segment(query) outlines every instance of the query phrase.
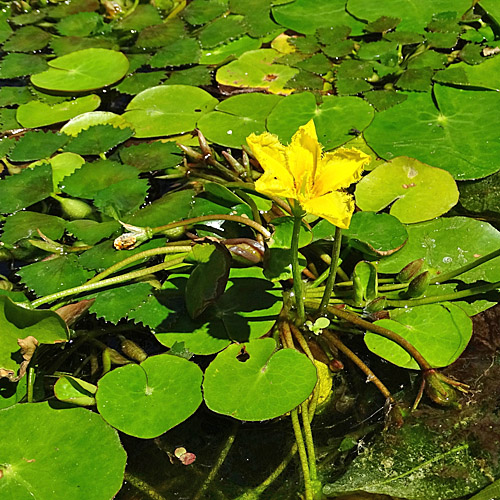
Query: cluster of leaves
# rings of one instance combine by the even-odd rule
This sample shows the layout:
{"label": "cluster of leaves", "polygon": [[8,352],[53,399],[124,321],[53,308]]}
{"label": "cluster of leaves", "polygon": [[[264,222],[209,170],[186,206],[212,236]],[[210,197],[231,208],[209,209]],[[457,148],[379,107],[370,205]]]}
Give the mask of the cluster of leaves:
{"label": "cluster of leaves", "polygon": [[[24,12],[15,11],[15,3],[0,12],[0,78],[9,83],[0,88],[0,155],[4,177],[0,182],[0,211],[3,215],[0,257],[20,263],[15,290],[7,279],[0,290],[0,374],[1,418],[12,432],[0,461],[13,467],[0,467],[0,492],[13,497],[19,473],[28,492],[40,470],[79,460],[79,469],[71,467],[59,493],[37,491],[37,498],[84,498],[92,483],[102,489],[95,497],[110,498],[120,486],[126,458],[116,434],[104,423],[133,436],[151,439],[192,416],[203,400],[212,411],[243,420],[271,419],[290,411],[309,396],[316,382],[316,369],[304,355],[290,349],[276,351],[277,341],[267,337],[283,307],[282,286],[290,277],[291,218],[252,189],[259,167],[246,156],[224,163],[219,146],[239,149],[249,134],[270,131],[286,144],[299,126],[314,118],[320,141],[327,151],[342,145],[360,148],[372,156],[369,172],[355,188],[357,212],[344,236],[343,267],[354,278],[347,294],[336,288],[332,304],[339,301],[410,341],[434,368],[449,365],[461,355],[473,333],[470,317],[498,302],[494,284],[500,281],[498,259],[490,260],[442,284],[436,279],[425,291],[426,303],[408,298],[406,286],[393,279],[406,264],[423,259],[422,272],[445,275],[499,249],[500,234],[491,223],[465,216],[472,213],[497,221],[499,156],[498,39],[500,11],[493,0],[454,2],[424,0],[416,10],[405,0],[390,6],[365,0],[194,0],[174,16],[147,2],[129,5],[130,10],[115,14],[96,0],[71,0]],[[83,330],[71,331],[56,313],[31,309],[47,296],[82,286],[78,300],[85,301],[93,318],[143,332],[144,346],[154,338],[163,353],[146,358],[122,346],[124,357]],[[336,228],[310,217],[302,227],[299,244],[304,268],[312,262],[317,272]],[[162,231],[141,246],[123,253],[112,246],[124,223],[154,229],[189,218],[208,217],[213,221]],[[33,334],[39,344],[54,344],[36,363],[39,378],[56,373],[61,376],[53,388],[18,379],[24,359],[17,340]],[[76,370],[69,362],[63,375],[56,358],[65,342],[80,338],[92,359],[103,356],[98,369],[83,365],[81,379],[71,375]],[[369,332],[363,337],[368,349],[400,367],[418,369],[416,361],[392,341]],[[39,434],[52,437],[53,454],[27,456],[15,442],[29,419],[37,420]],[[165,247],[166,240],[181,247],[181,262],[169,273],[146,274],[146,258]],[[85,288],[98,274],[116,265],[115,271],[144,271],[138,280]],[[84,441],[91,432],[106,445],[107,470],[96,467],[95,450],[74,445],[77,426]],[[18,405],[24,399],[43,401],[53,394],[61,403],[97,407],[100,416],[80,407],[58,413],[45,403]],[[248,225],[217,219],[217,215],[241,216],[272,229],[272,237],[265,242]],[[492,291],[489,295],[467,295],[450,305],[453,294],[471,289],[478,281]],[[217,148],[193,150],[196,127]],[[214,357],[204,372],[189,359],[194,355]],[[371,315],[370,305],[383,297],[386,317]],[[479,472],[474,483],[476,491],[488,482]],[[306,292],[309,300],[317,298],[317,282]],[[72,430],[71,450],[68,438],[54,428]],[[342,481],[326,493],[343,491]],[[97,333],[99,322],[87,319]],[[457,489],[441,499],[460,495]],[[457,460],[465,448],[456,446]],[[80,355],[72,347],[67,357]],[[125,365],[108,371],[111,363]],[[378,284],[379,275],[390,284]]]}

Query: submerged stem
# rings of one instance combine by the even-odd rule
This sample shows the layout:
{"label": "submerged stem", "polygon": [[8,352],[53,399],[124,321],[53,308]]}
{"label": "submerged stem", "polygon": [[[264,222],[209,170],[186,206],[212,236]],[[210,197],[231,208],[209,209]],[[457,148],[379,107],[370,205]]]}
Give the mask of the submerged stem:
{"label": "submerged stem", "polygon": [[336,227],[335,231],[334,242],[332,250],[332,257],[328,277],[325,286],[324,292],[318,311],[321,316],[325,313],[333,290],[335,279],[337,274],[338,262],[340,253],[341,241],[341,228]]}
{"label": "submerged stem", "polygon": [[303,473],[305,488],[305,500],[313,500],[311,480],[306,450],[298,416],[298,412],[297,407],[290,412],[292,421],[293,428],[298,449],[301,466]]}
{"label": "submerged stem", "polygon": [[299,267],[299,237],[302,220],[302,215],[294,215],[293,221],[294,220],[291,244],[291,258],[293,282],[293,287],[298,320],[301,325],[305,322],[305,313],[304,304],[303,287],[300,268]]}

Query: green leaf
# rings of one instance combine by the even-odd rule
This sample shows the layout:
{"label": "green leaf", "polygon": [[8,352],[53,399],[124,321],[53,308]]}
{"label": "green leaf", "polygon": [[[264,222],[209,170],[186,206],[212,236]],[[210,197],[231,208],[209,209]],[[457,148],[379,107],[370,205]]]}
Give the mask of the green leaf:
{"label": "green leaf", "polygon": [[40,344],[51,344],[68,340],[69,336],[67,328],[62,318],[52,311],[42,310],[30,310],[14,303],[7,297],[0,294],[0,369],[8,371],[1,376],[12,378],[9,374],[15,377],[20,364],[23,360],[18,343],[18,339],[24,339],[32,335]]}
{"label": "green leaf", "polygon": [[149,172],[168,169],[175,167],[182,162],[182,152],[175,142],[166,142],[156,141],[149,143],[143,143],[122,148],[119,151],[119,156],[123,163],[133,166],[141,172]]}
{"label": "green leaf", "polygon": [[[167,292],[155,290],[152,294],[148,296],[146,300],[133,310],[129,312],[128,317],[129,320],[133,320],[136,324],[141,323],[145,326],[154,330],[161,325],[168,316],[175,311],[167,306],[170,296]],[[191,333],[195,336],[195,330]],[[177,299],[181,300],[178,296]]]}
{"label": "green leaf", "polygon": [[[0,487],[0,495],[5,498],[48,500],[88,500],[90,490],[94,499],[105,499],[114,497],[121,486],[127,458],[116,431],[108,426],[97,414],[82,408],[72,408],[61,410],[51,408],[48,403],[18,405],[0,412],[0,421],[3,428],[10,429],[4,438],[0,455],[3,477]],[[26,431],[27,427],[38,429],[34,434]],[[89,443],[99,444],[99,446],[89,446]]]}
{"label": "green leaf", "polygon": [[95,298],[94,302],[88,311],[95,314],[97,318],[103,318],[107,321],[116,324],[123,318],[127,317],[128,312],[136,308],[147,299],[152,289],[151,285],[147,283],[131,283],[133,284],[123,285],[90,295],[85,298]]}
{"label": "green leaf", "polygon": [[466,12],[471,6],[470,0],[459,0],[451,5],[447,0],[423,0],[416,4],[409,0],[394,0],[389,3],[379,2],[372,2],[369,0],[348,0],[347,5],[347,10],[358,19],[373,22],[382,16],[390,16],[402,19],[401,23],[398,26],[397,31],[403,31],[405,30],[422,33],[434,14],[438,12],[448,12],[451,10],[460,16]]}
{"label": "green leaf", "polygon": [[470,500],[491,500],[500,496],[500,480],[496,480],[491,484],[487,486],[482,490],[478,493],[470,498]]}
{"label": "green leaf", "polygon": [[56,25],[56,28],[59,33],[64,36],[76,36],[83,37],[88,36],[95,32],[99,28],[104,28],[103,18],[98,13],[92,12],[81,12],[61,19]]}
{"label": "green leaf", "polygon": [[63,290],[75,287],[83,284],[95,274],[86,270],[78,263],[78,258],[73,254],[58,257],[51,260],[42,261],[27,265],[23,267],[17,273],[21,278],[22,283],[32,290],[39,296],[45,296]]}
{"label": "green leaf", "polygon": [[306,34],[314,34],[317,28],[335,26],[339,25],[352,27],[352,35],[363,35],[363,24],[350,16],[346,10],[345,0],[295,0],[297,1],[275,6],[272,9],[273,16],[277,23],[289,29]]}
{"label": "green leaf", "polygon": [[500,90],[500,57],[495,56],[485,60],[481,64],[471,65],[464,62],[455,64],[446,69],[440,71],[435,74],[434,80],[438,82],[476,88],[483,88],[496,91]]}
{"label": "green leaf", "polygon": [[149,27],[149,26],[161,24],[163,20],[157,8],[150,4],[139,4],[134,8],[133,12],[128,11],[126,16],[121,19],[120,18],[116,24],[116,29],[123,30],[133,30],[140,32],[145,28]]}
{"label": "green leaf", "polygon": [[67,151],[83,155],[99,155],[107,152],[128,139],[134,135],[133,129],[129,127],[121,128],[107,124],[105,125],[95,125],[91,126],[87,129],[81,131],[78,135],[71,139],[64,149]]}
{"label": "green leaf", "polygon": [[119,50],[119,44],[112,38],[109,37],[105,38],[99,37],[85,38],[70,36],[72,37],[61,37],[53,39],[50,45],[53,51],[56,56],[64,56],[71,53],[84,50],[93,49]]}
{"label": "green leaf", "polygon": [[220,64],[230,59],[235,59],[247,52],[259,49],[263,43],[258,39],[245,35],[237,39],[210,49],[203,50],[199,60],[199,64],[212,65]]}
{"label": "green leaf", "polygon": [[0,380],[0,409],[7,408],[17,404],[19,402],[26,396],[27,388],[27,377],[24,377],[17,383],[9,381],[6,377]]}
{"label": "green leaf", "polygon": [[150,66],[154,68],[163,68],[169,66],[180,66],[188,64],[193,64],[198,62],[201,52],[201,48],[199,42],[193,38],[180,38],[167,46],[160,49],[150,60]]}
{"label": "green leaf", "polygon": [[0,107],[24,104],[35,98],[33,96],[27,87],[5,87],[0,88]]}
{"label": "green leaf", "polygon": [[78,169],[70,176],[66,178],[61,189],[70,195],[75,197],[91,199],[95,197],[98,192],[112,185],[124,180],[138,179],[138,171],[133,167],[108,160],[99,160],[91,163],[85,163],[82,167]]}
{"label": "green leaf", "polygon": [[8,216],[3,227],[3,233],[0,240],[5,244],[12,245],[23,239],[30,238],[34,236],[38,237],[37,228],[50,239],[57,240],[63,235],[66,221],[58,217],[51,215],[42,213],[26,211],[20,211]]}
{"label": "green leaf", "polygon": [[263,37],[272,33],[280,33],[282,30],[280,26],[273,22],[270,11],[271,5],[271,0],[230,0],[230,9],[232,13],[239,14],[244,16],[244,25],[248,34],[254,38]]}
{"label": "green leaf", "polygon": [[[272,238],[268,243],[270,248],[277,248],[290,249],[291,247],[292,235],[294,222],[292,217],[285,216],[273,219],[271,224],[274,226],[274,230]],[[303,222],[299,230],[299,248],[306,246],[312,241],[312,233]]]}
{"label": "green leaf", "polygon": [[49,162],[52,168],[53,183],[55,192],[59,192],[59,185],[63,180],[66,177],[70,175],[84,164],[85,160],[80,156],[76,154],[67,152],[65,153],[57,154],[49,159]]}
{"label": "green leaf", "polygon": [[[500,152],[500,145],[496,138],[496,131],[500,125],[500,117],[496,110],[498,95],[494,92],[468,91],[436,85],[434,89],[438,110],[430,94],[409,94],[404,102],[387,110],[377,113],[372,123],[365,133],[366,142],[382,157],[389,160],[397,156],[408,156],[433,166],[447,170],[457,179],[462,180],[484,177],[499,170],[497,159]],[[464,127],[464,122],[469,123],[473,120],[475,127]]]}
{"label": "green leaf", "polygon": [[477,213],[493,212],[500,215],[500,173],[498,172],[483,179],[475,181],[468,181],[460,183],[459,187],[460,193],[460,203],[466,210]]}
{"label": "green leaf", "polygon": [[362,307],[367,303],[377,298],[378,292],[377,270],[374,263],[363,261],[359,261],[356,265],[352,274],[354,298],[354,302],[357,307]]}
{"label": "green leaf", "polygon": [[50,16],[57,19],[65,17],[82,12],[92,12],[98,10],[100,6],[99,0],[69,0],[68,2],[60,3],[50,9]]}
{"label": "green leaf", "polygon": [[[195,66],[193,67],[172,72],[168,78],[164,83],[166,85],[189,85],[194,87],[199,86],[209,86],[213,84],[212,69],[204,66]],[[194,140],[191,145],[197,143]],[[185,145],[189,145],[186,141]]]}
{"label": "green leaf", "polygon": [[[414,346],[432,367],[437,368],[447,366],[454,362],[462,353],[470,340],[472,333],[472,322],[468,315],[458,306],[451,304],[442,305],[438,304],[420,306],[397,309],[390,313],[390,319],[377,320],[374,324],[391,330],[403,337]],[[374,333],[366,332],[364,339],[367,346],[372,352],[398,366],[409,369],[419,369],[419,365],[404,349],[394,342]]]}
{"label": "green leaf", "polygon": [[198,121],[198,127],[208,140],[224,146],[238,148],[246,144],[246,138],[252,133],[259,134],[266,131],[265,121],[271,111],[282,98],[277,95],[254,93],[232,96],[218,104],[213,111],[206,114]]}
{"label": "green leaf", "polygon": [[219,101],[202,89],[181,85],[170,85],[153,87],[146,90],[134,97],[128,105],[123,116],[135,128],[135,136],[139,138],[178,134],[187,132],[194,129],[197,122],[203,114],[211,110]]}
{"label": "green leaf", "polygon": [[96,397],[98,410],[104,419],[114,427],[127,434],[145,439],[157,437],[185,420],[194,413],[202,401],[201,387],[202,377],[201,369],[197,365],[179,357],[165,354],[150,357],[139,365],[131,364],[113,370],[99,380]]}
{"label": "green leaf", "polygon": [[182,12],[183,18],[192,25],[201,25],[206,23],[225,13],[228,9],[228,0],[192,0]]}
{"label": "green leaf", "polygon": [[140,31],[136,42],[136,46],[141,49],[149,49],[159,47],[167,46],[186,35],[186,28],[183,22],[178,18],[173,18],[165,21],[158,25],[150,26]]}
{"label": "green leaf", "polygon": [[187,282],[185,291],[186,297],[186,307],[190,317],[194,319],[201,315],[205,310],[221,296],[225,289],[229,275],[231,263],[231,257],[229,251],[222,244],[208,244],[196,245],[189,256],[189,260],[197,263]]}
{"label": "green leaf", "polygon": [[135,211],[143,204],[147,195],[149,184],[147,179],[127,179],[115,183],[99,191],[94,198],[94,205],[104,214],[117,219],[123,218],[124,215]]}
{"label": "green leaf", "polygon": [[18,129],[20,126],[15,118],[16,113],[16,109],[0,109],[0,132],[4,132],[11,131]]}
{"label": "green leaf", "polygon": [[68,120],[82,113],[92,111],[100,105],[101,99],[96,95],[91,95],[58,104],[51,105],[38,101],[32,101],[21,105],[17,110],[16,119],[23,127],[30,128],[40,127]]}
{"label": "green leaf", "polygon": [[0,181],[0,191],[2,195],[0,198],[0,213],[10,213],[27,207],[50,196],[53,189],[52,171],[51,166],[47,164],[43,164],[31,169],[24,169],[19,173],[8,177]]}
{"label": "green leaf", "polygon": [[20,138],[16,143],[16,145],[9,155],[9,160],[23,162],[37,160],[49,157],[66,143],[68,139],[64,134],[40,131],[29,131]]}
{"label": "green leaf", "polygon": [[[433,432],[421,424],[413,425],[406,424],[390,433],[382,433],[374,444],[357,456],[344,474],[332,484],[325,485],[323,492],[329,496],[334,496],[362,491],[416,500],[442,500],[460,497],[476,491],[490,481],[479,464],[479,460],[474,458],[468,444],[449,439],[447,435],[441,432]],[[453,471],[451,477],[442,471]]]}
{"label": "green leaf", "polygon": [[229,15],[220,17],[206,24],[200,31],[198,35],[198,38],[203,48],[208,49],[215,47],[223,43],[233,40],[239,36],[245,34],[245,28],[243,22],[243,16],[235,15]]}
{"label": "green leaf", "polygon": [[[385,256],[390,255],[401,249],[408,239],[408,234],[404,225],[394,216],[387,214],[377,214],[373,212],[365,211],[354,213],[348,229],[342,232],[343,237],[347,239],[349,245],[360,250],[366,254],[372,256]],[[318,224],[313,230],[316,238],[317,228]],[[328,222],[326,221],[320,221],[324,224]],[[330,230],[330,235],[334,232]]]}
{"label": "green leaf", "polygon": [[280,53],[273,49],[258,49],[260,50],[247,51],[236,60],[219,68],[216,74],[216,79],[219,84],[242,88],[253,88],[264,89],[271,93],[282,94],[289,94],[293,90],[284,88],[289,80],[298,73],[297,69],[279,63]]}
{"label": "green leaf", "polygon": [[[500,233],[492,226],[486,222],[464,217],[452,217],[448,218],[440,218],[430,221],[407,226],[408,240],[405,246],[397,253],[379,260],[379,272],[386,273],[398,273],[407,263],[421,258],[425,259],[423,270],[429,270],[435,273],[442,273],[452,271],[476,260],[476,259],[500,248]],[[455,278],[466,283],[472,283],[478,280],[490,282],[500,281],[500,258],[496,258],[477,267]]]}
{"label": "green leaf", "polygon": [[396,86],[402,90],[413,91],[427,92],[431,90],[432,78],[435,72],[430,68],[409,68],[397,79]]}
{"label": "green leaf", "polygon": [[352,97],[325,96],[321,105],[317,106],[314,94],[307,92],[295,94],[283,99],[276,105],[267,118],[267,127],[270,132],[276,134],[283,143],[288,143],[299,127],[307,123],[310,119],[314,118],[319,142],[323,145],[324,149],[330,150],[343,144],[352,139],[350,132],[354,128],[362,132],[369,125],[373,118],[374,112],[372,106],[360,98]]}
{"label": "green leaf", "polygon": [[254,421],[270,419],[284,414],[299,405],[310,395],[317,381],[316,369],[306,356],[293,349],[283,349],[276,352],[276,343],[272,338],[254,340],[244,344],[234,344],[219,354],[206,370],[203,387],[205,402],[210,410],[238,419]]}
{"label": "green leaf", "polygon": [[89,245],[94,245],[103,239],[109,237],[122,226],[116,220],[101,223],[91,220],[82,219],[69,222],[66,225],[68,232],[72,234],[80,240]]}
{"label": "green leaf", "polygon": [[127,76],[115,87],[119,92],[131,95],[135,95],[151,87],[159,85],[166,77],[166,73],[163,71],[153,71],[155,72],[143,73],[135,73]]}
{"label": "green leaf", "polygon": [[68,92],[74,92],[89,91],[107,86],[121,79],[128,72],[129,62],[123,53],[111,50],[98,48],[91,48],[83,50],[76,51],[49,61],[50,69],[32,76],[30,81],[37,87],[50,90]]}
{"label": "green leaf", "polygon": [[90,112],[87,112],[74,117],[59,130],[67,135],[75,137],[82,131],[96,125],[110,125],[121,128],[126,128],[129,124],[124,120],[123,116],[107,111],[94,111]]}
{"label": "green leaf", "polygon": [[362,210],[378,212],[390,205],[390,214],[396,217],[403,223],[414,223],[432,219],[445,213],[458,203],[459,194],[457,186],[451,175],[447,171],[432,167],[412,158],[400,157],[378,167],[362,179],[356,186],[356,203]]}
{"label": "green leaf", "polygon": [[3,50],[7,52],[31,52],[43,49],[49,42],[53,35],[46,31],[34,26],[26,26],[16,30],[3,45]]}
{"label": "green leaf", "polygon": [[70,376],[63,376],[57,380],[54,386],[54,394],[58,400],[68,403],[81,406],[91,406],[95,405],[95,400],[94,395],[97,389],[97,387],[81,379]]}

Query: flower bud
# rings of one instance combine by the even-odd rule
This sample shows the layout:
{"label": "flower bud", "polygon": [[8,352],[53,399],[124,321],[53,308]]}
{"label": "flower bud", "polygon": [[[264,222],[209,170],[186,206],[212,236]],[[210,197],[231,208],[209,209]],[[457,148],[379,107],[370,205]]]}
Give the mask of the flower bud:
{"label": "flower bud", "polygon": [[369,313],[373,313],[381,311],[386,308],[387,301],[385,296],[381,296],[376,298],[367,304],[364,310]]}
{"label": "flower bud", "polygon": [[408,298],[415,298],[419,297],[424,294],[430,284],[431,276],[428,270],[416,276],[409,284],[406,294]]}
{"label": "flower bud", "polygon": [[447,377],[435,370],[431,369],[424,372],[425,388],[426,393],[429,398],[436,403],[442,406],[453,407],[459,407],[458,398],[458,393],[454,386],[457,384],[462,385],[464,384],[454,383]]}
{"label": "flower bud", "polygon": [[417,275],[421,270],[424,263],[424,259],[419,259],[411,262],[404,267],[399,273],[396,277],[396,280],[401,283],[405,283],[410,281],[417,276]]}
{"label": "flower bud", "polygon": [[147,359],[147,355],[144,350],[140,347],[134,342],[128,339],[124,338],[121,342],[121,349],[125,355],[137,362],[141,363]]}
{"label": "flower bud", "polygon": [[93,208],[85,202],[78,199],[58,197],[57,199],[60,203],[63,214],[70,219],[82,219],[89,218],[93,212]]}
{"label": "flower bud", "polygon": [[114,248],[118,250],[130,250],[135,248],[144,242],[152,238],[153,234],[151,228],[147,227],[139,227],[124,223],[120,221],[120,222],[124,228],[130,231],[121,235],[114,240]]}

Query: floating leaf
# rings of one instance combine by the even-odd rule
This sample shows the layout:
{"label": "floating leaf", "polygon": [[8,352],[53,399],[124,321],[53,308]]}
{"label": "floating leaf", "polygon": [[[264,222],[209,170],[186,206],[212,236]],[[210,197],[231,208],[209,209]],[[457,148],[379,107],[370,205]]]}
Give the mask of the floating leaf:
{"label": "floating leaf", "polygon": [[51,166],[47,164],[43,164],[31,169],[25,169],[19,173],[8,177],[0,181],[0,191],[2,195],[0,198],[0,213],[11,213],[31,205],[48,197],[52,192],[53,188],[52,171]]}
{"label": "floating leaf", "polygon": [[288,143],[299,127],[307,123],[310,119],[314,118],[319,141],[327,151],[339,146],[352,139],[351,129],[362,131],[372,122],[374,112],[373,107],[360,98],[352,97],[325,96],[321,105],[317,106],[314,94],[306,92],[284,98],[276,105],[267,118],[267,127],[270,132],[276,134],[280,138],[281,142]]}
{"label": "floating leaf", "polygon": [[[346,10],[345,0],[296,0],[295,2],[287,3],[284,5],[275,5],[272,10],[273,16],[276,22],[289,29],[306,34],[314,34],[317,28],[328,27],[339,25],[344,26],[349,26],[352,30],[352,35],[363,35],[363,24],[351,16]],[[361,15],[356,17],[364,18]]]}
{"label": "floating leaf", "polygon": [[0,294],[0,329],[1,333],[0,352],[0,373],[1,377],[15,378],[21,362],[23,361],[18,340],[33,336],[39,343],[52,344],[58,342],[65,342],[69,337],[65,323],[55,312],[43,310],[30,310],[14,303],[7,297]]}
{"label": "floating leaf", "polygon": [[82,113],[95,110],[100,104],[100,98],[96,95],[91,95],[58,104],[51,105],[38,101],[32,101],[22,105],[17,109],[16,119],[23,127],[32,128],[40,127],[68,120]]}
{"label": "floating leaf", "polygon": [[89,279],[93,277],[93,273],[86,270],[78,263],[78,258],[73,254],[62,256],[50,260],[42,261],[27,265],[18,271],[18,275],[21,276],[22,283],[35,292],[38,296],[43,296],[81,285]]}
{"label": "floating leaf", "polygon": [[52,168],[54,191],[59,192],[58,188],[63,179],[71,174],[85,163],[85,160],[77,154],[67,152],[56,155],[49,159],[49,162]]}
{"label": "floating leaf", "polygon": [[97,10],[100,8],[100,4],[98,0],[70,0],[63,3],[59,3],[55,6],[50,9],[50,13],[51,17],[58,19],[82,12],[92,12]]}
{"label": "floating leaf", "polygon": [[18,140],[14,148],[9,155],[9,160],[23,162],[37,160],[51,156],[54,152],[63,146],[68,140],[64,134],[39,131],[29,131]]}
{"label": "floating leaf", "polygon": [[85,298],[96,298],[88,311],[95,314],[97,318],[102,318],[116,325],[120,319],[127,317],[128,312],[138,307],[149,295],[151,291],[151,285],[147,283],[134,283],[108,289],[91,295]]}
{"label": "floating leaf", "polygon": [[95,394],[97,387],[83,380],[70,376],[63,376],[57,380],[54,386],[54,393],[57,399],[64,402],[81,406],[95,406],[95,401],[94,394]]}
{"label": "floating leaf", "polygon": [[150,66],[154,68],[161,68],[169,66],[181,66],[187,64],[193,64],[198,62],[201,52],[201,48],[198,41],[193,38],[180,38],[167,46],[160,49],[150,60]]}
{"label": "floating leaf", "polygon": [[219,102],[202,89],[181,85],[170,85],[153,87],[142,92],[133,98],[127,107],[123,116],[135,128],[135,136],[139,138],[178,134],[193,130],[201,116],[212,109]]}
{"label": "floating leaf", "polygon": [[440,83],[450,84],[476,88],[483,88],[496,91],[500,90],[500,57],[493,57],[483,61],[479,64],[472,66],[465,62],[458,63],[438,72],[434,76],[434,80]]}
{"label": "floating leaf", "polygon": [[[376,255],[381,256],[390,255],[401,249],[408,239],[408,234],[404,225],[394,216],[387,214],[378,214],[367,211],[362,211],[354,214],[348,229],[343,231],[342,235],[347,239],[349,245],[360,250],[366,254],[373,256]],[[317,231],[315,226],[314,230],[315,236]],[[328,221],[320,221],[324,224]]]}
{"label": "floating leaf", "polygon": [[[379,261],[379,271],[383,273],[398,273],[405,265],[414,260],[425,258],[423,271],[428,269],[434,273],[448,272],[475,261],[476,259],[500,248],[500,233],[488,223],[470,218],[460,217],[451,217],[449,218],[440,218],[430,221],[407,226],[408,240],[405,246],[398,252]],[[455,278],[468,283],[480,280],[491,282],[500,281],[500,258],[496,258],[485,263]]]}
{"label": "floating leaf", "polygon": [[107,152],[128,139],[134,135],[133,129],[129,127],[120,128],[107,124],[105,125],[94,125],[79,132],[78,135],[71,139],[65,147],[65,151],[83,155],[99,155]]}
{"label": "floating leaf", "polygon": [[273,22],[270,11],[271,5],[271,0],[230,0],[230,9],[232,13],[238,14],[243,16],[243,22],[247,32],[251,36],[256,38],[260,37],[264,37],[274,32],[281,32],[282,30],[280,26]]}
{"label": "floating leaf", "polygon": [[34,236],[38,237],[37,228],[50,239],[57,240],[63,235],[66,222],[61,218],[51,215],[42,213],[27,211],[19,211],[9,216],[5,222],[1,239],[3,243],[10,245],[14,244],[22,239],[30,238]]}
{"label": "floating leaf", "polygon": [[216,80],[221,84],[241,88],[253,88],[264,89],[272,93],[281,94],[290,94],[294,89],[285,89],[287,82],[298,73],[298,69],[275,62],[281,57],[281,54],[273,49],[258,49],[260,50],[247,51],[236,60],[219,68],[216,74]]}
{"label": "floating leaf", "polygon": [[92,12],[81,12],[61,19],[56,25],[56,28],[59,33],[64,36],[75,36],[84,37],[90,35],[99,28],[102,29],[104,25],[102,17],[98,13]]}
{"label": "floating leaf", "polygon": [[270,419],[284,414],[299,405],[310,395],[317,381],[316,368],[305,355],[293,349],[282,349],[276,352],[276,342],[270,338],[253,340],[244,344],[233,344],[218,355],[205,371],[203,388],[206,404],[210,410],[238,419],[254,421]]}
{"label": "floating leaf", "polygon": [[156,8],[151,4],[138,4],[131,13],[129,10],[126,15],[116,23],[116,28],[120,30],[133,30],[140,32],[145,28],[149,26],[161,24],[163,20],[157,8]]}
{"label": "floating leaf", "polygon": [[38,73],[47,69],[48,65],[44,58],[40,55],[31,54],[9,53],[3,57],[0,66],[0,78],[6,79],[15,78],[27,75]]}
{"label": "floating leaf", "polygon": [[[497,139],[497,131],[500,126],[500,116],[496,111],[498,96],[495,92],[467,91],[443,86],[435,85],[434,90],[438,110],[430,94],[409,94],[404,102],[387,110],[377,113],[372,123],[365,133],[366,142],[382,157],[389,160],[397,156],[409,156],[427,164],[447,170],[457,179],[463,180],[484,177],[497,171],[499,167],[497,160],[500,149],[500,144]],[[468,124],[472,120],[476,124],[473,128],[463,126],[464,122]]]}
{"label": "floating leaf", "polygon": [[108,111],[94,111],[81,114],[73,118],[64,125],[59,131],[71,136],[77,136],[82,131],[96,125],[110,125],[122,128],[126,127],[128,124],[122,115],[118,115]]}
{"label": "floating leaf", "polygon": [[229,59],[235,59],[237,58],[246,52],[256,50],[260,48],[262,43],[259,39],[253,38],[245,35],[237,39],[210,49],[203,50],[199,60],[199,64],[213,65],[222,63]]}
{"label": "floating leaf", "polygon": [[53,35],[46,31],[34,26],[26,26],[16,30],[3,45],[3,50],[9,52],[31,52],[43,49],[49,42]]}
{"label": "floating leaf", "polygon": [[241,35],[245,34],[245,30],[243,22],[243,16],[235,15],[229,15],[225,16],[222,16],[206,24],[199,32],[198,37],[203,48],[208,49],[215,47],[223,43],[233,40]]}
{"label": "floating leaf", "polygon": [[[63,500],[69,498],[76,500],[88,500],[90,490],[94,498],[104,499],[113,498],[121,486],[127,458],[116,431],[108,426],[99,415],[83,408],[72,408],[61,410],[51,408],[48,403],[18,405],[0,412],[1,427],[10,429],[4,438],[0,456],[2,478],[0,493],[4,498],[35,498],[39,500]],[[25,430],[36,426],[38,432],[34,434]],[[100,446],[88,446],[90,442]]]}
{"label": "floating leaf", "polygon": [[163,71],[153,71],[155,72],[143,73],[135,73],[126,77],[115,87],[119,92],[131,95],[135,95],[151,87],[159,85],[165,78],[167,74]]}
{"label": "floating leaf", "polygon": [[5,86],[0,88],[0,107],[24,104],[35,98],[28,89],[27,87],[7,87]]}
{"label": "floating leaf", "polygon": [[110,39],[108,34],[108,38],[95,37],[89,38],[73,37],[75,36],[67,37],[61,37],[53,39],[50,45],[53,51],[56,56],[63,56],[75,52],[90,49],[104,49],[117,51],[120,48],[118,43],[114,39]]}
{"label": "floating leaf", "polygon": [[412,158],[400,157],[381,165],[364,177],[356,186],[356,203],[362,210],[377,212],[390,205],[390,214],[396,217],[403,223],[414,223],[432,219],[445,213],[453,207],[458,201],[459,195],[457,186],[451,175],[447,171],[429,166]]}
{"label": "floating leaf", "polygon": [[[164,83],[166,85],[185,85],[196,86],[211,85],[213,84],[212,77],[212,71],[210,68],[203,66],[194,66],[186,69],[173,72]],[[196,144],[195,140],[191,145]],[[189,145],[186,141],[184,144]]]}
{"label": "floating leaf", "polygon": [[109,237],[122,226],[115,220],[100,223],[92,220],[82,219],[73,221],[67,222],[67,230],[77,238],[85,243],[89,245],[94,245],[103,239]]}
{"label": "floating leaf", "polygon": [[[294,223],[293,217],[280,217],[272,220],[272,223],[274,230],[272,238],[268,244],[270,248],[276,248],[291,249],[292,236]],[[299,232],[299,243],[298,241],[299,249],[311,243],[313,237],[311,232],[304,223],[302,223]]]}
{"label": "floating leaf", "polygon": [[133,166],[142,172],[149,172],[158,170],[162,170],[174,167],[178,165],[182,162],[182,152],[175,142],[166,142],[156,141],[149,143],[143,143],[123,148],[119,150],[120,159],[126,164]]}
{"label": "floating leaf", "polygon": [[[447,366],[454,362],[462,353],[470,340],[472,333],[472,322],[468,315],[458,306],[451,304],[432,304],[398,309],[390,312],[390,319],[377,320],[374,324],[391,330],[398,334],[414,346],[432,367],[437,368]],[[407,351],[391,340],[368,331],[364,338],[366,345],[372,352],[396,365],[409,369],[419,369],[419,366]]]}
{"label": "floating leaf", "polygon": [[202,371],[197,365],[180,357],[165,354],[150,357],[140,364],[130,364],[111,371],[99,380],[96,397],[98,410],[106,421],[122,432],[139,438],[153,438],[162,434],[185,420],[194,413],[202,401],[201,385],[202,379]]}
{"label": "floating leaf", "polygon": [[498,172],[488,177],[477,181],[468,181],[460,183],[459,187],[460,193],[460,203],[466,210],[477,213],[491,212],[496,213],[500,213],[500,174]]}
{"label": "floating leaf", "polygon": [[255,93],[232,96],[215,106],[215,110],[204,115],[198,122],[198,127],[207,139],[218,144],[229,147],[240,148],[242,144],[246,145],[246,138],[252,133],[258,134],[266,131],[265,121],[268,115],[277,103],[280,101],[281,97],[274,95]]}
{"label": "floating leaf", "polygon": [[228,9],[228,0],[194,0],[189,3],[182,13],[184,19],[189,23],[193,25],[201,25],[206,23],[225,13]]}
{"label": "floating leaf", "polygon": [[83,50],[76,51],[49,61],[50,69],[32,76],[30,81],[37,87],[50,90],[68,92],[74,92],[89,91],[107,86],[121,79],[128,72],[129,62],[123,53],[111,50],[98,48],[91,48]]}

